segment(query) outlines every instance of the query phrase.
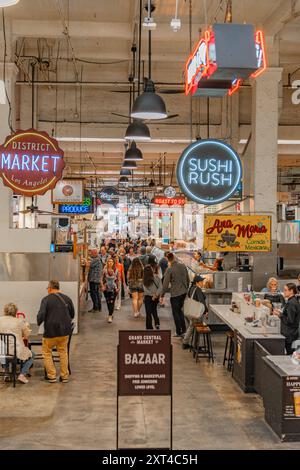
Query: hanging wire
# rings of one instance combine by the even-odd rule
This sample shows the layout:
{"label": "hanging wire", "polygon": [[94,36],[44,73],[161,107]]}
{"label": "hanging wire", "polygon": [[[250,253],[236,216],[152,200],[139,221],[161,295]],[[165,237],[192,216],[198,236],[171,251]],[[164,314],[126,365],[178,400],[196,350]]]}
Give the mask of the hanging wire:
{"label": "hanging wire", "polygon": [[5,15],[4,8],[2,8],[2,17],[3,37],[4,43],[3,64],[3,80],[5,92],[6,97],[9,109],[8,118],[8,125],[10,129],[10,130],[13,134],[14,130],[12,124],[12,107],[10,98],[8,92],[6,82],[6,68],[7,48],[6,27]]}
{"label": "hanging wire", "polygon": [[208,18],[207,5],[207,1],[205,0],[203,0],[204,15],[205,19],[205,26],[208,27]]}

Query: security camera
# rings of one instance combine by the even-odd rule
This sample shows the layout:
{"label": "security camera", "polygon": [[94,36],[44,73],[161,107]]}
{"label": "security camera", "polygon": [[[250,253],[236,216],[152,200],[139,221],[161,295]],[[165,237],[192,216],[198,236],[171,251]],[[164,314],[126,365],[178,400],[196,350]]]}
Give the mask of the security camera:
{"label": "security camera", "polygon": [[149,30],[155,30],[157,25],[154,20],[154,18],[150,17],[146,17],[144,18],[143,27],[148,29]]}
{"label": "security camera", "polygon": [[174,32],[176,32],[180,30],[181,28],[181,20],[178,18],[173,18],[171,21],[170,25]]}

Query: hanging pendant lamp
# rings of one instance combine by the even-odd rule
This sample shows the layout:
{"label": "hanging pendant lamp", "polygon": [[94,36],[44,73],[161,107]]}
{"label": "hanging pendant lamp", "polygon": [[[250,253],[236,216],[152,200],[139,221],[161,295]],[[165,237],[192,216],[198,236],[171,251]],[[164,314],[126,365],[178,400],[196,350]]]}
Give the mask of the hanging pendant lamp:
{"label": "hanging pendant lamp", "polygon": [[145,86],[144,91],[140,96],[138,96],[134,103],[131,114],[131,117],[138,119],[144,119],[149,120],[153,119],[158,120],[167,118],[167,114],[166,107],[165,103],[161,97],[155,93],[155,89],[153,81],[147,78]]}
{"label": "hanging pendant lamp", "polygon": [[137,147],[135,142],[133,140],[131,144],[131,145],[125,154],[124,161],[139,161],[143,160],[143,156],[141,151]]}
{"label": "hanging pendant lamp", "polygon": [[122,184],[127,184],[129,181],[127,177],[125,176],[123,176],[119,178],[119,183]]}
{"label": "hanging pendant lamp", "polygon": [[18,3],[20,1],[18,0],[0,0],[0,6],[1,8],[4,7],[12,6]]}
{"label": "hanging pendant lamp", "polygon": [[125,160],[123,162],[122,168],[125,169],[133,170],[137,168],[137,165],[135,161]]}
{"label": "hanging pendant lamp", "polygon": [[131,170],[130,169],[126,169],[122,168],[120,171],[120,176],[131,176],[132,174]]}
{"label": "hanging pendant lamp", "polygon": [[143,141],[147,141],[151,140],[150,130],[146,124],[139,120],[133,120],[133,122],[129,124],[128,128],[127,128],[125,136],[125,140]]}

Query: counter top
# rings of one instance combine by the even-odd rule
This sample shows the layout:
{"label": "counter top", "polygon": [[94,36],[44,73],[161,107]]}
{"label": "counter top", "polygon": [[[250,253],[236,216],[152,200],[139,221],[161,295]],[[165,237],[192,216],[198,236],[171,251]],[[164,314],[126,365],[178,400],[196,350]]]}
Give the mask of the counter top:
{"label": "counter top", "polygon": [[282,376],[300,376],[300,364],[298,365],[294,364],[292,361],[290,356],[266,356],[264,359],[272,368],[276,370],[277,373]]}
{"label": "counter top", "polygon": [[214,314],[216,315],[226,324],[233,330],[237,330],[244,338],[249,339],[257,339],[268,338],[281,339],[285,337],[279,334],[272,334],[268,333],[262,334],[254,334],[248,331],[248,330],[245,326],[245,322],[241,315],[237,313],[232,312],[229,305],[209,305]]}

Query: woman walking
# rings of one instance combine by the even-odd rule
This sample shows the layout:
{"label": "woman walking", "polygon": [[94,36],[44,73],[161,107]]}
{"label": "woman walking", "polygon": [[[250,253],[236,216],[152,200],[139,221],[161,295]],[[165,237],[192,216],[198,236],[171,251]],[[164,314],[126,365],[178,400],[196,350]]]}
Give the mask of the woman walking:
{"label": "woman walking", "polygon": [[136,318],[140,316],[140,311],[143,304],[143,291],[144,293],[143,284],[143,273],[144,269],[142,263],[139,258],[134,258],[128,272],[128,282],[130,293],[132,297],[132,301],[134,317]]}
{"label": "woman walking", "polygon": [[103,271],[101,282],[101,287],[103,292],[106,300],[108,311],[108,322],[112,324],[116,297],[117,297],[119,291],[120,285],[119,276],[119,272],[116,266],[114,259],[109,258]]}
{"label": "woman walking", "polygon": [[146,329],[153,329],[153,324],[152,320],[154,320],[154,325],[157,330],[160,328],[160,322],[157,311],[157,307],[162,290],[162,283],[159,274],[155,273],[151,265],[146,265],[144,271],[144,277],[143,281],[145,298],[146,322]]}

